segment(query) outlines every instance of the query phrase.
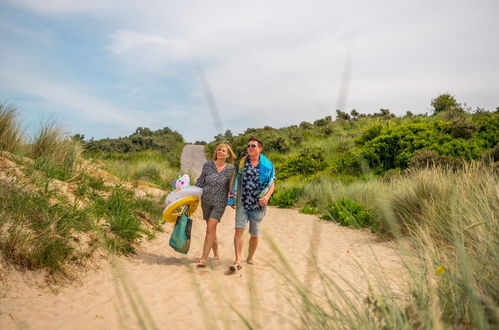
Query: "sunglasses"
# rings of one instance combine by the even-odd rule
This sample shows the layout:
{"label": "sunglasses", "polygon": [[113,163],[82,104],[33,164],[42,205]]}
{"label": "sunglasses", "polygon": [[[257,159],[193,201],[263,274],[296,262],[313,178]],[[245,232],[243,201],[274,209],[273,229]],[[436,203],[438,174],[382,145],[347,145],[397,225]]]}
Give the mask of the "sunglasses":
{"label": "sunglasses", "polygon": [[258,146],[255,144],[248,144],[247,148],[255,148]]}

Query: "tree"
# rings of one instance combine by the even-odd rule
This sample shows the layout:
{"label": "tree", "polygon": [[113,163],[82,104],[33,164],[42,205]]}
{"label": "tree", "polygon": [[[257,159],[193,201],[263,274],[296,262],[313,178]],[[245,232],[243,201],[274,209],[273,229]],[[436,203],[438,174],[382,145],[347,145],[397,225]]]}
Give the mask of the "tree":
{"label": "tree", "polygon": [[336,116],[337,120],[343,120],[347,121],[351,119],[349,114],[338,109],[337,111],[336,109]]}
{"label": "tree", "polygon": [[433,114],[442,113],[442,112],[451,111],[456,111],[460,112],[464,111],[462,108],[461,104],[457,102],[454,96],[447,93],[446,94],[442,94],[437,97],[431,101],[431,105],[433,106],[434,110]]}

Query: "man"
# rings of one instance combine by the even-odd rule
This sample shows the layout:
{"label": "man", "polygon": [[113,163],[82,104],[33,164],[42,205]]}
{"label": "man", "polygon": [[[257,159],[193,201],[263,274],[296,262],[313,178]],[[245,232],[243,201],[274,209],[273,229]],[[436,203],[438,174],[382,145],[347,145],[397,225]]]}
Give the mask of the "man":
{"label": "man", "polygon": [[235,231],[234,237],[235,263],[229,267],[233,271],[238,270],[242,268],[241,261],[241,257],[243,245],[243,233],[246,225],[249,221],[249,229],[250,235],[248,256],[246,262],[252,265],[254,254],[258,245],[259,237],[259,228],[263,220],[268,202],[274,190],[274,181],[275,171],[272,162],[262,155],[263,143],[255,137],[251,137],[248,141],[247,150],[247,155],[242,158],[237,167],[234,181],[228,204],[236,208]]}

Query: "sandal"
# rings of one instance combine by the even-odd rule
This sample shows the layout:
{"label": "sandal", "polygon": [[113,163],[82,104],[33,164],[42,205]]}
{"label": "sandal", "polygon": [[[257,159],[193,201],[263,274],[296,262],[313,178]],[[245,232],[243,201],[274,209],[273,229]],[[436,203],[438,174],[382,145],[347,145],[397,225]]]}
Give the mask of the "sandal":
{"label": "sandal", "polygon": [[229,266],[229,269],[234,272],[235,271],[242,269],[242,266],[238,263],[234,263],[234,264]]}
{"label": "sandal", "polygon": [[205,268],[207,266],[205,261],[201,261],[200,259],[196,265],[197,268]]}

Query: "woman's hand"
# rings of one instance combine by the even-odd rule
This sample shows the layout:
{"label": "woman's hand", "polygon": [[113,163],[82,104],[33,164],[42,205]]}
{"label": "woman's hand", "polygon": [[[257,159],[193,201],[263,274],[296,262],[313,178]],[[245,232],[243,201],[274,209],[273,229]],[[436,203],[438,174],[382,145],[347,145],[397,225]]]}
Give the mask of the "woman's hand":
{"label": "woman's hand", "polygon": [[259,205],[262,206],[267,206],[268,202],[268,198],[266,197],[261,197],[263,198],[259,198]]}

